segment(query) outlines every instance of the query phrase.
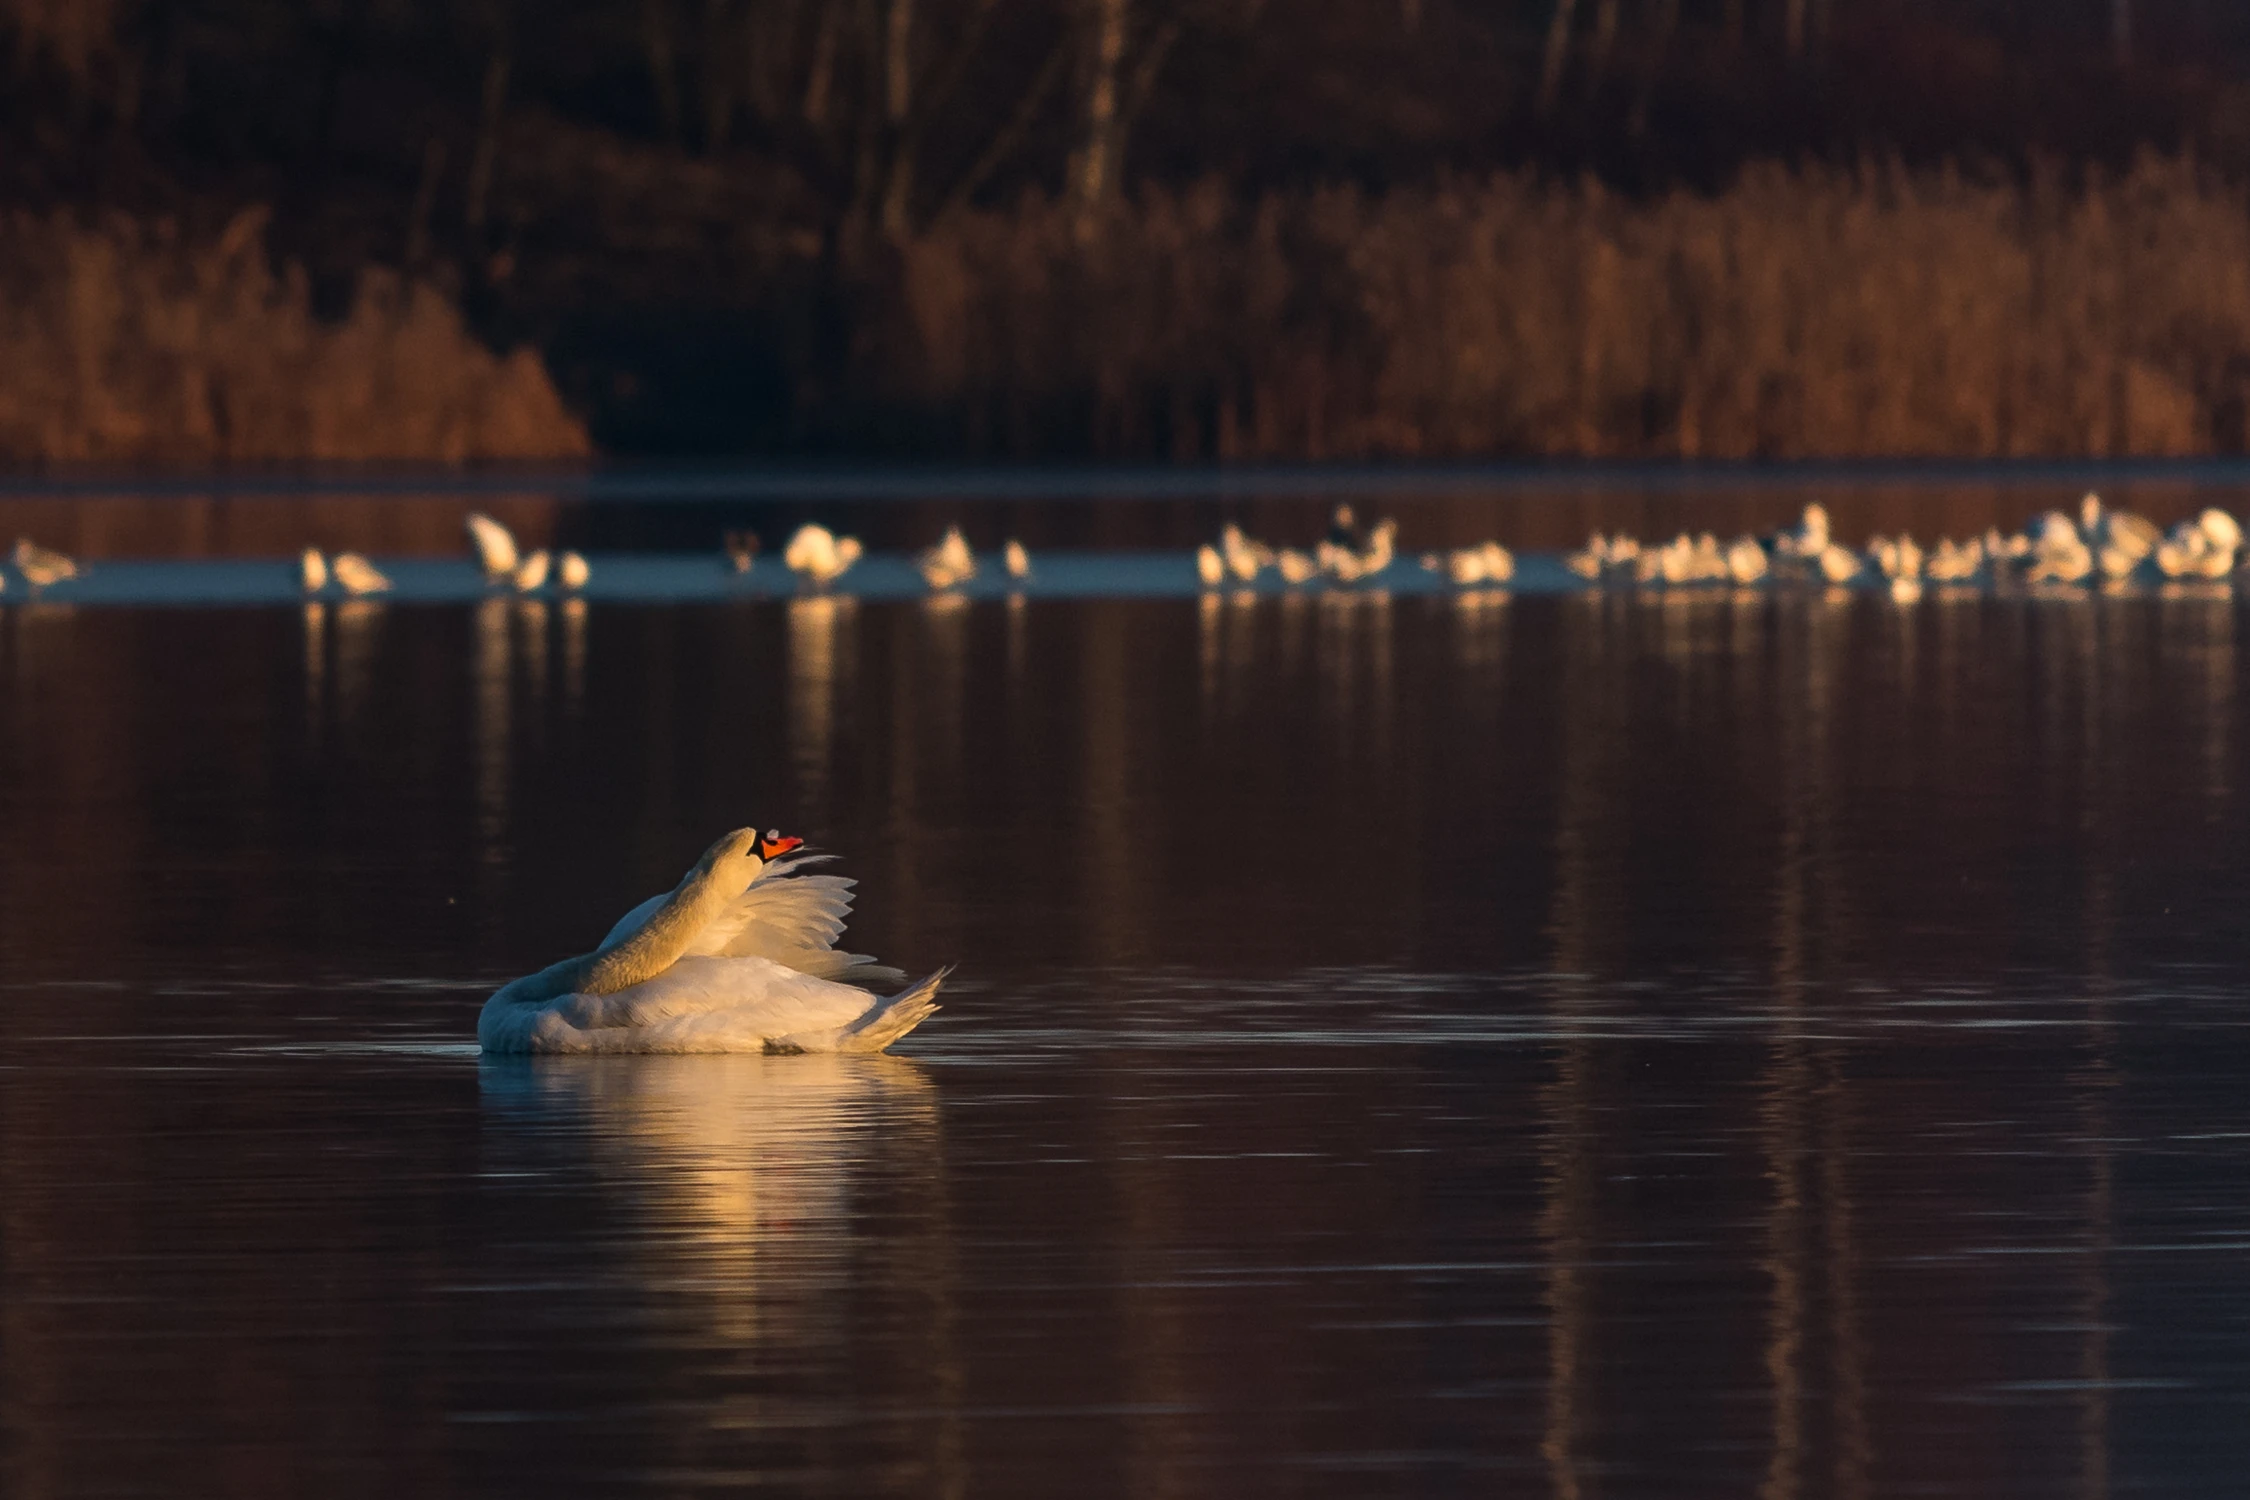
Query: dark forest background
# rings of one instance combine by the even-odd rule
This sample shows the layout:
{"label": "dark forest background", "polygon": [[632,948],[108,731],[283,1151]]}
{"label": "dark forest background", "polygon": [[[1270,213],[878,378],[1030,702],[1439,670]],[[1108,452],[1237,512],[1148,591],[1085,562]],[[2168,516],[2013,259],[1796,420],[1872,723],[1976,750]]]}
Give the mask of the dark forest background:
{"label": "dark forest background", "polygon": [[2250,8],[2218,0],[460,0],[0,0],[0,458],[18,465],[789,453],[1214,458],[1532,454],[1703,456],[2240,451],[2250,397]]}

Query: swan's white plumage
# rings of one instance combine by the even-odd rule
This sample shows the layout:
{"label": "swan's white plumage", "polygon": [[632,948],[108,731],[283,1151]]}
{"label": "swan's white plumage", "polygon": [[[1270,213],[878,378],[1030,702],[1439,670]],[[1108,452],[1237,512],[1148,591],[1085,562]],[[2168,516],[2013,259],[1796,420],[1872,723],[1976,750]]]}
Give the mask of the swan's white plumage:
{"label": "swan's white plumage", "polygon": [[[856,881],[844,876],[790,874],[825,855],[775,861],[698,934],[685,949],[685,957],[759,957],[777,962],[804,973],[855,984],[903,983],[904,972],[877,963],[868,956],[836,951],[834,945],[845,929]],[[614,925],[596,951],[605,953],[638,931],[673,895],[667,891],[638,904]]]}
{"label": "swan's white plumage", "polygon": [[755,837],[748,829],[724,839],[672,890],[643,902],[621,918],[594,952],[512,982],[488,998],[479,1019],[479,1042],[487,1052],[801,1052],[880,1051],[932,1013],[943,970],[892,996],[873,996],[867,986],[900,982],[904,975],[865,956],[835,950],[852,903],[853,880],[833,875],[795,873],[826,856],[801,856],[766,862],[742,851]]}
{"label": "swan's white plumage", "polygon": [[896,997],[873,999],[866,990],[807,975],[763,957],[684,957],[655,977],[606,996],[571,994],[540,1004],[488,1002],[478,1024],[482,1049],[496,1053],[561,1053],[818,1052],[878,1050],[928,1014],[941,972]]}

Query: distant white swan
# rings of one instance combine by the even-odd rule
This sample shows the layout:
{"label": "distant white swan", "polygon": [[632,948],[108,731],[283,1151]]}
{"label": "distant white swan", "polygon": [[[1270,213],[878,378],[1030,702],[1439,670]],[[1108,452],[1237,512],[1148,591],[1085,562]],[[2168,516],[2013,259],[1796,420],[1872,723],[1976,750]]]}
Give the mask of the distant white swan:
{"label": "distant white swan", "polygon": [[61,552],[37,546],[26,538],[18,538],[11,557],[17,570],[28,583],[37,589],[80,576],[80,570],[73,559]]}
{"label": "distant white swan", "polygon": [[742,828],[717,841],[671,891],[627,912],[593,953],[566,960],[504,986],[487,1000],[478,1020],[479,1045],[491,1053],[870,1052],[883,1050],[937,1009],[933,998],[948,970],[941,970],[890,996],[878,998],[860,985],[901,981],[900,972],[834,948],[851,903],[848,878],[793,873],[808,859],[785,859],[802,841]]}
{"label": "distant white swan", "polygon": [[575,551],[565,551],[560,556],[557,567],[558,580],[565,590],[576,591],[584,588],[590,579],[590,566],[583,555]]}
{"label": "distant white swan", "polygon": [[815,524],[803,525],[791,538],[784,549],[784,562],[795,573],[818,586],[825,587],[851,568],[862,556],[862,545],[856,537],[838,538],[826,528]]}
{"label": "distant white swan", "polygon": [[364,557],[354,552],[345,552],[335,555],[331,562],[331,573],[337,584],[354,596],[387,591],[392,587],[391,580]]}
{"label": "distant white swan", "polygon": [[318,593],[326,587],[329,579],[329,568],[323,555],[317,548],[305,548],[300,557],[300,578],[303,589],[306,593]]}
{"label": "distant white swan", "polygon": [[1020,540],[1010,539],[1005,545],[1003,556],[1006,570],[1010,578],[1021,581],[1027,579],[1031,572],[1031,562],[1027,551]]}
{"label": "distant white swan", "polygon": [[466,518],[466,527],[486,577],[496,581],[515,575],[519,565],[519,555],[516,541],[508,528],[483,513],[470,513]]}
{"label": "distant white swan", "polygon": [[925,580],[933,590],[944,590],[956,587],[974,577],[976,570],[974,555],[959,528],[949,527],[939,542],[918,556],[917,565]]}
{"label": "distant white swan", "polygon": [[512,580],[513,586],[520,592],[534,592],[543,587],[547,580],[551,565],[551,558],[547,549],[538,549],[526,556],[513,571]]}

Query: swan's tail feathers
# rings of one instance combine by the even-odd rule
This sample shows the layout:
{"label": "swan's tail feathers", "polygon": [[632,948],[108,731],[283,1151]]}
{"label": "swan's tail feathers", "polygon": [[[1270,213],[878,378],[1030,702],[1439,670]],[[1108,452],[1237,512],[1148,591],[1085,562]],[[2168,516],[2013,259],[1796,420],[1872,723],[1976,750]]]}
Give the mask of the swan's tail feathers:
{"label": "swan's tail feathers", "polygon": [[927,976],[901,992],[882,1001],[838,1035],[837,1051],[870,1052],[882,1051],[911,1031],[939,1008],[934,998],[943,981],[953,971],[950,965]]}

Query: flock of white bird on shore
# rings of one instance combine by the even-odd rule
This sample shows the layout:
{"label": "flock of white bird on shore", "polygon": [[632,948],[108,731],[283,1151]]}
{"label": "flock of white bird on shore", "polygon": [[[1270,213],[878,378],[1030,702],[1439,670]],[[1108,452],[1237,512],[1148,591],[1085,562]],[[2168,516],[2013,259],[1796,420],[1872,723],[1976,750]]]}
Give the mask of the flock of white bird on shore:
{"label": "flock of white bird on shore", "polygon": [[2145,516],[2107,507],[2091,492],[2082,499],[2077,517],[2051,509],[2020,532],[2005,535],[1996,528],[1966,540],[1942,538],[1926,551],[1909,535],[1877,536],[1860,552],[1835,542],[1825,508],[1808,504],[1797,527],[1762,538],[1746,535],[1724,544],[1710,532],[1646,545],[1627,535],[1593,534],[1585,548],[1567,555],[1565,565],[1589,583],[1641,586],[1754,585],[1770,579],[1844,585],[1872,574],[1902,601],[1918,597],[1925,583],[1954,586],[2125,584],[2136,578],[2221,581],[2234,575],[2243,550],[2244,529],[2228,512],[2211,507],[2165,532]]}
{"label": "flock of white bird on shore", "polygon": [[[1724,541],[1710,531],[1647,544],[1625,533],[1593,533],[1584,547],[1564,555],[1564,566],[1588,585],[1665,589],[1798,582],[1834,586],[1879,579],[1901,601],[1916,598],[1925,584],[1964,586],[2124,584],[2136,579],[2224,582],[2249,565],[2243,527],[2226,511],[2212,507],[2166,531],[2135,512],[2110,508],[2089,492],[2074,516],[2050,509],[2018,533],[1939,539],[1927,551],[1909,535],[1876,536],[1860,551],[1837,542],[1824,506],[1808,504],[1794,528]],[[1289,587],[1364,583],[1387,573],[1397,561],[1395,519],[1360,528],[1349,505],[1336,508],[1327,536],[1310,550],[1269,546],[1230,524],[1194,554],[1196,573],[1205,588],[1253,584],[1270,569]],[[488,585],[524,594],[583,591],[592,575],[589,562],[577,551],[520,550],[512,532],[487,515],[470,514],[467,532]],[[791,536],[782,553],[784,564],[805,583],[825,590],[865,556],[860,539],[806,523]],[[336,590],[355,597],[386,592],[393,582],[364,555],[306,548],[298,564],[308,597]],[[1464,589],[1505,585],[1516,576],[1516,557],[1496,540],[1419,556],[1420,567]],[[933,592],[955,590],[978,575],[979,561],[957,525],[913,561]],[[68,555],[19,539],[5,560],[33,591],[83,575]],[[755,532],[728,532],[722,549],[737,573],[747,573],[760,546]],[[1032,560],[1020,541],[1010,539],[1001,550],[1004,573],[1019,584],[1032,575]]]}

